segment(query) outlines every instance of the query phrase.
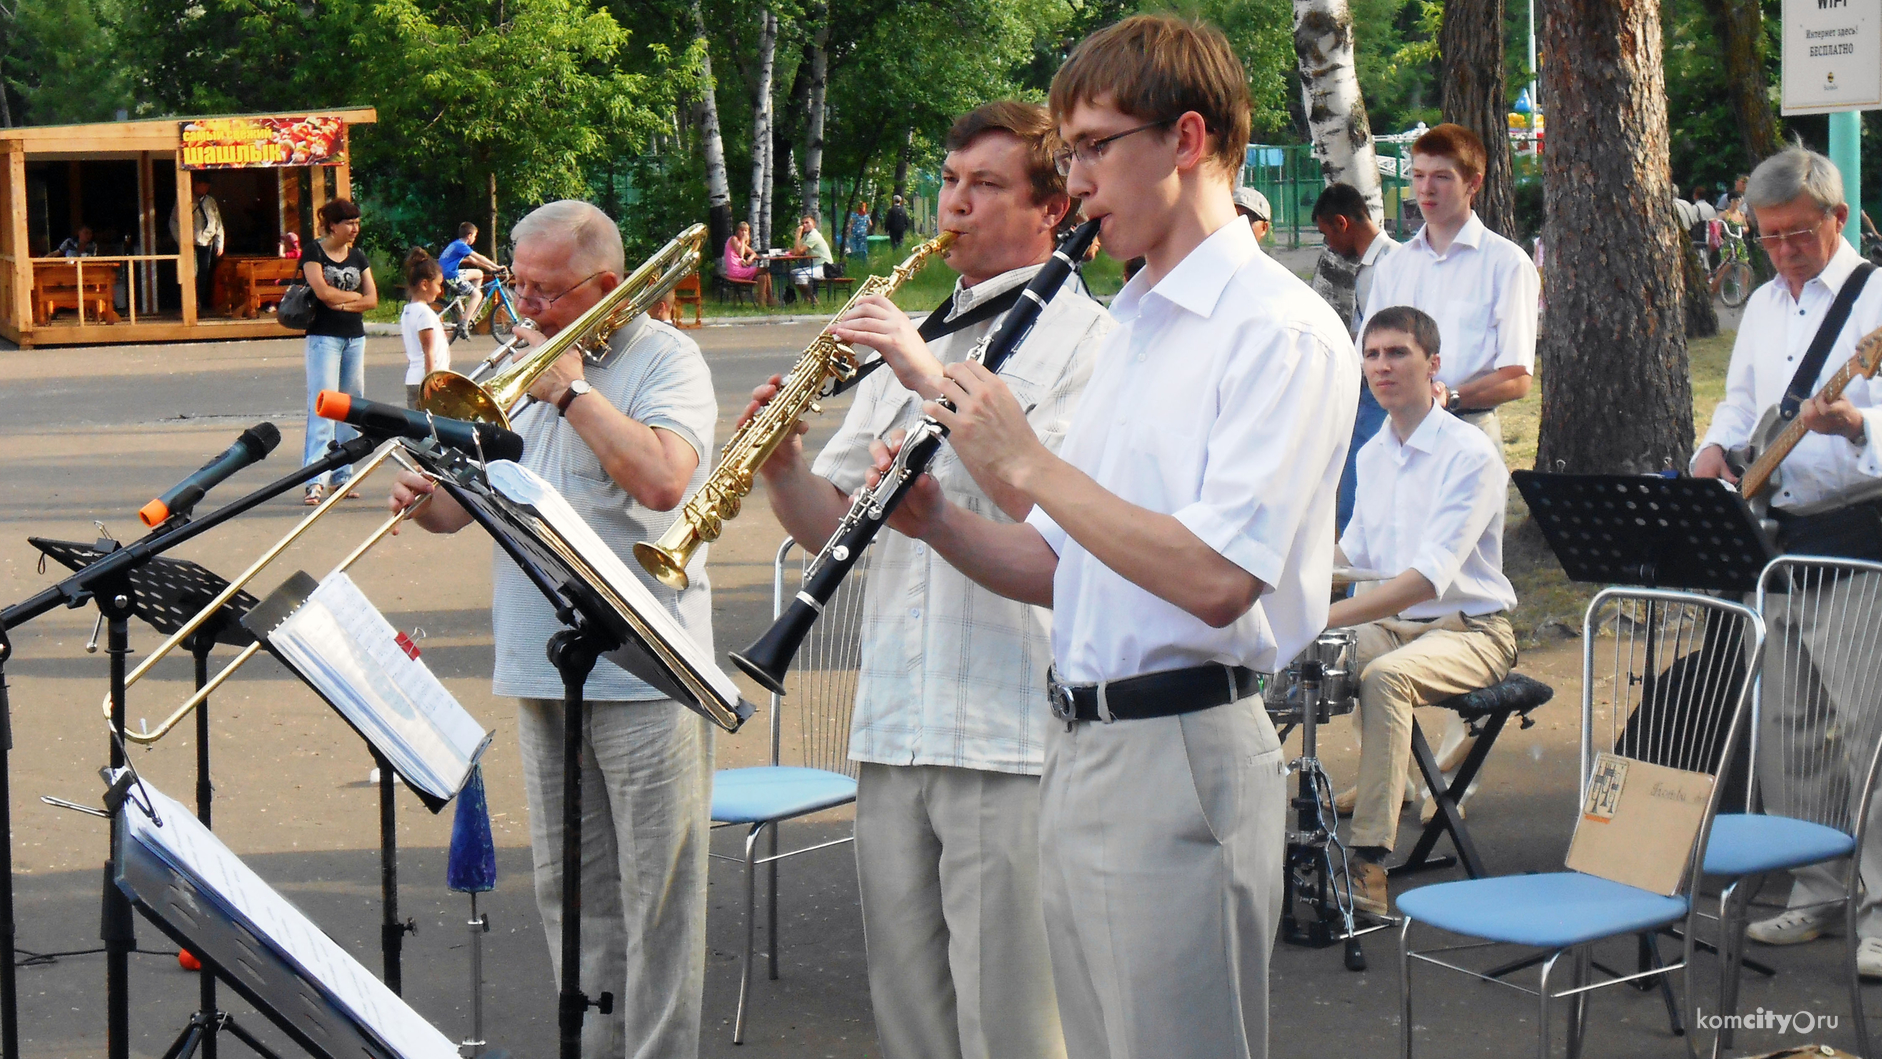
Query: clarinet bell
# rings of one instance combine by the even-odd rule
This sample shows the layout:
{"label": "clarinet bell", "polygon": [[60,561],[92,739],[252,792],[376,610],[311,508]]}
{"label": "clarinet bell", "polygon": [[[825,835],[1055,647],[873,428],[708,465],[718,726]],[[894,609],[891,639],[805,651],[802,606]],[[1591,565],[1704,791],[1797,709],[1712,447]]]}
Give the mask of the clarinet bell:
{"label": "clarinet bell", "polygon": [[783,679],[798,650],[819,616],[820,610],[798,598],[770,627],[759,639],[742,652],[731,652],[729,657],[738,668],[767,690],[780,695],[785,694]]}

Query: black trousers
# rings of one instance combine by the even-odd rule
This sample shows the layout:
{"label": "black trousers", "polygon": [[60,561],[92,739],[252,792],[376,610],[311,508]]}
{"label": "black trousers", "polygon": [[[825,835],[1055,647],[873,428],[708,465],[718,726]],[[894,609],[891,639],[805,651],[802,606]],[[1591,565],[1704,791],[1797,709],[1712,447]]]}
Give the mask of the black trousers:
{"label": "black trousers", "polygon": [[206,246],[196,246],[196,302],[199,312],[212,308],[214,273],[218,257],[213,244]]}

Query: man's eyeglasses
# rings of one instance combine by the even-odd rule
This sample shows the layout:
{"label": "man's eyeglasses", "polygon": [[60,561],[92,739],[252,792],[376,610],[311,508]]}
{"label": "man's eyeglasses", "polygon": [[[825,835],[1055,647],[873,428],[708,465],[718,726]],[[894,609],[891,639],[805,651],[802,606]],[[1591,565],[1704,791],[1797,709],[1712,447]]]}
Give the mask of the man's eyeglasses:
{"label": "man's eyeglasses", "polygon": [[1766,234],[1760,233],[1756,238],[1766,249],[1773,249],[1785,244],[1793,249],[1806,249],[1815,241],[1823,222],[1819,221],[1817,225],[1807,228],[1787,232]]}
{"label": "man's eyeglasses", "polygon": [[1149,129],[1163,127],[1173,124],[1178,118],[1168,118],[1134,127],[1099,139],[1084,141],[1054,152],[1053,159],[1057,172],[1062,176],[1069,175],[1072,162],[1075,158],[1079,163],[1088,167],[1094,165],[1102,159],[1109,145],[1118,140]]}
{"label": "man's eyeglasses", "polygon": [[519,302],[537,307],[539,311],[548,308],[608,270],[602,270],[593,273],[553,296],[545,296],[531,284],[524,282],[515,283],[515,292]]}

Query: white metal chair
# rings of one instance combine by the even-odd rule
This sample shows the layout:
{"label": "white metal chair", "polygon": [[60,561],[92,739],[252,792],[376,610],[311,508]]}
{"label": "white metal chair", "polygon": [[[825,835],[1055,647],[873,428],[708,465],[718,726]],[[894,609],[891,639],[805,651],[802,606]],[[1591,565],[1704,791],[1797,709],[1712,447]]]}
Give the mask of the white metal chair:
{"label": "white metal chair", "polygon": [[[1841,903],[1845,911],[1845,961],[1859,1054],[1872,1055],[1856,964],[1860,850],[1870,822],[1869,811],[1882,753],[1882,564],[1848,559],[1782,555],[1767,565],[1760,578],[1756,605],[1769,630],[1763,669],[1753,693],[1750,745],[1753,767],[1742,811],[1719,814],[1705,860],[1705,873],[1731,880],[1722,890],[1719,906],[1721,966],[1718,1011],[1735,1012],[1750,901],[1765,874],[1848,858],[1840,895],[1821,904]],[[1722,1025],[1713,1050],[1731,1047],[1733,1030]],[[1824,684],[1835,682],[1840,710]]]}
{"label": "white metal chair", "polygon": [[[786,681],[795,719],[793,755],[801,764],[785,765],[784,695],[770,696],[770,765],[715,771],[711,813],[712,827],[747,826],[743,858],[712,856],[745,863],[745,933],[733,1043],[741,1043],[752,977],[756,926],[756,868],[766,867],[769,979],[778,979],[778,860],[853,842],[853,835],[779,853],[778,828],[782,822],[854,802],[857,789],[856,768],[848,759],[848,736],[860,658],[863,600],[869,556],[865,555],[841,586],[802,645]],[[786,591],[786,562],[796,543],[787,537],[774,559],[774,618],[796,591],[795,583]],[[756,855],[761,836],[769,840],[765,856]]]}
{"label": "white metal chair", "polygon": [[[1693,886],[1722,790],[1715,784],[1690,855],[1686,881],[1671,897],[1574,871],[1458,881],[1411,890],[1399,897],[1400,937],[1401,1055],[1409,1059],[1414,1048],[1410,966],[1415,959],[1534,995],[1539,1003],[1537,1056],[1549,1057],[1552,1002],[1570,999],[1566,1050],[1571,1059],[1582,1054],[1588,994],[1593,990],[1684,970],[1691,991]],[[1738,604],[1684,592],[1609,588],[1596,595],[1584,619],[1581,755],[1574,811],[1579,814],[1598,752],[1611,751],[1683,770],[1715,774],[1730,757],[1762,651],[1764,625],[1754,610]],[[1686,919],[1682,959],[1664,965],[1653,952],[1649,967],[1591,984],[1592,945],[1600,940],[1653,932]],[[1542,952],[1540,981],[1534,990],[1440,958],[1440,954],[1499,945],[1526,946]],[[1414,921],[1478,941],[1414,952],[1409,945]],[[1610,651],[1596,634],[1611,623],[1614,628],[1611,667],[1603,662],[1604,680],[1597,681],[1597,659]],[[1571,957],[1573,983],[1556,992],[1555,965],[1564,954]],[[1705,649],[1713,641],[1743,644],[1739,652]],[[1723,702],[1721,711],[1701,708],[1707,702]],[[1696,1055],[1687,1034],[1688,1055]]]}

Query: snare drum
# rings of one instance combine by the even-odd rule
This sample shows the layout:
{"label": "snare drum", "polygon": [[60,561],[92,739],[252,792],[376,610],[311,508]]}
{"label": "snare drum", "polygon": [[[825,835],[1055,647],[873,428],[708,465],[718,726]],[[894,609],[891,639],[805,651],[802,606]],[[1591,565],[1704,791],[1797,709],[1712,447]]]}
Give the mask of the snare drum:
{"label": "snare drum", "polygon": [[1358,675],[1356,663],[1356,632],[1347,628],[1336,628],[1325,631],[1281,672],[1275,674],[1264,692],[1265,707],[1275,725],[1299,725],[1304,719],[1300,682],[1301,664],[1310,659],[1320,662],[1323,672],[1315,723],[1328,723],[1333,717],[1351,713],[1356,709],[1358,696]]}

